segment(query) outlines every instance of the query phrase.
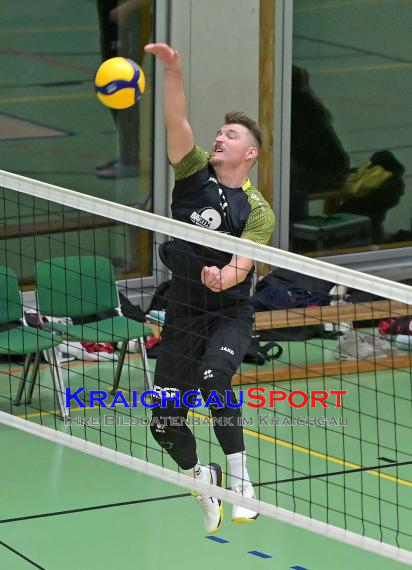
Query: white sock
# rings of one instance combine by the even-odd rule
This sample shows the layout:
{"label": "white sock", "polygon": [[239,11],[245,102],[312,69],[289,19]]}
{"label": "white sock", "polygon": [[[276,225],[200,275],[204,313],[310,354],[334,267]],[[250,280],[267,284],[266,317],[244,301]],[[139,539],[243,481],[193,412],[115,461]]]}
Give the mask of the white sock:
{"label": "white sock", "polygon": [[191,477],[205,481],[210,482],[210,471],[207,467],[200,465],[202,464],[197,463],[193,468],[186,470],[182,469],[182,473]]}
{"label": "white sock", "polygon": [[248,472],[246,462],[246,452],[239,452],[227,455],[227,459],[229,464],[231,477],[231,486],[232,488],[243,482],[250,482],[250,478]]}

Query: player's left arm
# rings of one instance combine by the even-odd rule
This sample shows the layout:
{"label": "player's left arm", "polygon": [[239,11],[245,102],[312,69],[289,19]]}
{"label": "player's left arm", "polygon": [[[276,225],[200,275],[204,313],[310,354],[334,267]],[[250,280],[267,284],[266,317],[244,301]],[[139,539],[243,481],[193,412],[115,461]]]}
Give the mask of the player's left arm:
{"label": "player's left arm", "polygon": [[[229,263],[221,269],[215,266],[209,267],[203,267],[201,275],[201,280],[203,284],[213,291],[217,292],[228,289],[244,281],[254,264],[252,259],[234,254]],[[262,201],[257,207],[253,208],[250,214],[241,237],[256,243],[267,244],[273,231],[275,220],[273,212],[266,201]]]}

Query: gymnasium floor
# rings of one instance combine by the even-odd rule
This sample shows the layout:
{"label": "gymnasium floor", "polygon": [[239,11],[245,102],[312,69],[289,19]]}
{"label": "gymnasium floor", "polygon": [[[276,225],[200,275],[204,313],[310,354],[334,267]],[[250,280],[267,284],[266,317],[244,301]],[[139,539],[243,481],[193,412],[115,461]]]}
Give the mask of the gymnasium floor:
{"label": "gymnasium floor", "polygon": [[[14,430],[0,426],[0,569],[9,570],[40,568],[50,570],[143,568],[150,570],[164,566],[172,570],[188,566],[200,570],[235,565],[237,569],[261,567],[302,570],[352,569],[399,570],[406,566],[264,517],[252,525],[232,526],[229,505],[218,543],[205,536],[200,515],[191,497],[162,498],[182,493],[182,489]],[[0,86],[1,168],[127,204],[144,207],[151,190],[149,145],[138,180],[100,180],[95,177],[94,166],[114,156],[118,138],[109,112],[96,102],[91,80],[100,57],[95,2],[90,0],[37,0],[35,12],[29,1],[3,0],[0,33],[0,67],[3,79]],[[409,25],[408,0],[360,0],[352,1],[305,0],[296,3],[295,20],[297,40],[293,49],[298,62],[309,67],[314,87],[331,109],[353,163],[360,164],[379,148],[397,148],[396,156],[407,166],[406,182],[410,183],[410,90],[410,61],[391,61],[375,47],[376,40],[387,42],[385,52],[398,58],[398,33],[379,28],[386,22],[385,14],[395,15],[398,29]],[[410,370],[395,373],[344,377],[348,392],[341,415],[348,418],[347,428],[262,427],[259,434],[254,426],[245,430],[251,472],[256,479],[270,481],[357,466],[376,466],[385,458],[410,461]],[[366,535],[380,539],[379,525],[390,529],[398,525],[410,533],[412,470],[409,466],[328,478],[328,486],[323,479],[279,484],[277,490],[262,488],[262,497],[290,509],[294,502],[298,511],[361,532],[360,513],[370,521],[365,527]],[[109,386],[112,376],[111,364],[73,364],[69,367],[72,386],[80,386],[85,375],[87,388]],[[9,380],[7,363],[0,364],[0,409],[39,421],[37,390],[31,408],[10,407],[10,398],[17,388],[17,379]],[[133,453],[144,458],[142,443],[149,445],[148,459],[157,462],[163,460],[146,427],[116,428],[119,450],[130,451],[122,436],[134,438]],[[326,379],[275,384],[277,389],[343,388],[340,380]],[[410,229],[411,197],[406,191],[401,208],[389,214],[389,225]],[[43,369],[41,397],[47,409],[54,410],[48,370]],[[146,140],[151,136],[150,96],[141,100],[145,121],[140,135]],[[73,427],[73,434],[96,441],[100,438],[96,430]],[[143,382],[134,360],[130,386],[141,391]],[[365,47],[365,51],[317,42],[312,38]],[[396,544],[396,534],[384,527],[383,538],[390,544]],[[106,427],[105,444],[114,448],[114,434]],[[399,536],[400,546],[412,550],[410,537]],[[200,443],[200,457],[209,458],[209,447]],[[213,459],[223,461],[222,453],[213,445]],[[285,417],[292,411],[279,405],[277,413]],[[399,510],[376,498],[380,496],[399,505]],[[325,22],[333,37],[321,38]],[[54,425],[54,417],[41,415],[46,425]],[[125,370],[121,386],[129,387],[129,377]],[[393,394],[402,402],[394,413]],[[352,85],[353,97],[340,97]],[[321,506],[327,499],[331,508],[327,514]],[[207,428],[200,428],[198,435],[208,438]],[[151,72],[143,61],[150,84]],[[73,416],[81,417],[83,412],[73,410]],[[352,17],[352,25],[340,25]],[[58,420],[57,429],[67,429]],[[344,479],[348,491],[341,491]]]}
{"label": "gymnasium floor", "polygon": [[[0,501],[2,505],[0,567],[12,570],[29,567],[35,563],[48,570],[140,567],[155,568],[161,563],[173,569],[182,567],[182,555],[199,569],[233,562],[240,568],[261,565],[273,568],[319,570],[353,568],[398,569],[403,565],[262,516],[252,525],[232,525],[228,504],[225,521],[217,537],[228,542],[217,542],[205,536],[197,504],[182,489],[3,426],[0,432],[2,467]],[[411,510],[412,467],[408,466],[343,475],[330,475],[334,471],[382,464],[382,458],[410,462],[410,373],[404,369],[395,373],[352,375],[345,376],[344,382],[334,378],[276,383],[275,389],[347,389],[342,411],[331,408],[325,417],[342,417],[346,427],[249,426],[244,429],[252,479],[263,481],[281,480],[313,473],[329,472],[329,477],[268,486],[260,488],[261,498],[278,505],[358,532],[362,532],[361,515],[367,536],[379,539],[381,525],[384,541],[396,545],[396,528],[399,523],[401,547],[412,548],[410,536],[401,535],[412,527]],[[162,456],[146,427],[136,426],[98,427],[71,426],[73,434],[172,468],[171,460]],[[66,366],[65,381],[72,391],[83,385],[88,389],[109,389],[112,377],[112,365],[73,361]],[[45,364],[41,372],[41,392],[36,388],[31,406],[13,406],[13,413],[67,432],[62,421],[38,411],[40,398],[42,409],[54,410],[49,370]],[[128,368],[124,369],[121,384],[127,398],[129,389],[142,391],[144,387],[139,355],[131,355]],[[209,427],[196,427],[200,458],[222,462],[224,458],[212,434],[212,447],[208,446]],[[10,395],[16,392],[19,367],[11,364],[12,376],[0,374],[0,410],[10,411]],[[76,406],[72,409],[72,418],[102,417],[106,415],[128,418],[129,412],[120,405],[114,410],[82,410]],[[320,410],[295,410],[282,403],[276,409],[277,417],[324,415]],[[334,341],[326,341],[331,350],[325,350],[325,344],[312,347],[311,358],[319,357],[320,349],[332,359]],[[257,418],[257,413],[273,415],[273,409],[255,410],[244,407],[243,416]],[[304,358],[299,342],[289,346],[297,360]],[[132,417],[141,417],[145,410],[141,407],[131,411]],[[393,394],[396,398],[396,419],[393,415]],[[0,368],[5,372],[10,369],[4,362]],[[206,414],[201,407],[195,415]]]}

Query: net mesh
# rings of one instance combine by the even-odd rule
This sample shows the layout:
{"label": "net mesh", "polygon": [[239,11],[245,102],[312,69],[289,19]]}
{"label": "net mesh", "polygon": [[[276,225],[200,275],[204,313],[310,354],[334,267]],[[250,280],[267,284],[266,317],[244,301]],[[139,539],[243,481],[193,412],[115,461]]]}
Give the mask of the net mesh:
{"label": "net mesh", "polygon": [[[170,352],[170,370],[182,359],[190,360],[194,378],[201,363],[197,344],[210,334],[199,321],[199,310],[225,319],[226,309],[215,292],[216,305],[206,311],[199,278],[191,273],[187,244],[200,248],[210,267],[225,252],[235,265],[240,256],[265,264],[265,276],[253,287],[254,338],[241,365],[234,372],[232,383],[238,402],[243,402],[241,423],[256,500],[214,488],[213,494],[267,514],[406,561],[411,560],[411,430],[411,287],[192,226],[3,172],[0,176],[0,214],[3,220],[0,244],[1,309],[0,338],[0,409],[3,422],[174,482],[189,489],[205,490],[205,484],[178,473],[175,462],[153,438],[150,428],[156,385],[155,368],[171,273],[156,253],[166,238],[173,238],[179,274],[177,304],[186,311],[186,322],[175,321],[181,339],[186,333],[188,341],[183,354],[181,344]],[[196,439],[201,463],[219,462],[227,473],[230,469],[215,434],[216,418],[203,401],[199,407],[191,406],[186,420]],[[16,274],[22,294],[22,310],[13,296],[13,278]],[[131,319],[120,332],[115,322],[120,312]],[[79,257],[91,260],[89,266],[69,261]],[[70,335],[72,324],[78,327],[76,341]],[[193,311],[193,288],[200,287]],[[48,306],[43,296],[49,297],[49,315],[39,305]],[[100,265],[100,259],[111,262],[108,269]],[[221,350],[230,352],[231,347],[222,344]],[[60,277],[51,269],[61,267]]]}

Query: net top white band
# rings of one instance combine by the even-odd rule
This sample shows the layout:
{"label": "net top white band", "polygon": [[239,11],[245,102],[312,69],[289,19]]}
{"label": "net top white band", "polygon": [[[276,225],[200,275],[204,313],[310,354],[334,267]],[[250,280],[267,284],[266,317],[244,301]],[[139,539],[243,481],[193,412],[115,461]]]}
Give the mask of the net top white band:
{"label": "net top white band", "polygon": [[213,495],[232,504],[238,504],[278,520],[333,539],[339,540],[346,543],[397,561],[412,564],[412,552],[384,543],[296,513],[292,513],[282,508],[258,500],[245,497],[231,491],[211,485],[165,468],[98,445],[67,434],[28,421],[5,413],[0,411],[0,423],[18,429],[47,440],[111,462],[179,486],[185,488],[210,493],[213,489]]}
{"label": "net top white band", "polygon": [[235,237],[199,227],[141,210],[64,188],[0,170],[0,183],[2,187],[83,211],[156,232],[164,235],[182,239],[213,248],[253,259],[260,262],[294,271],[375,294],[386,298],[412,305],[412,290],[410,286],[321,261],[271,247],[258,244]]}

